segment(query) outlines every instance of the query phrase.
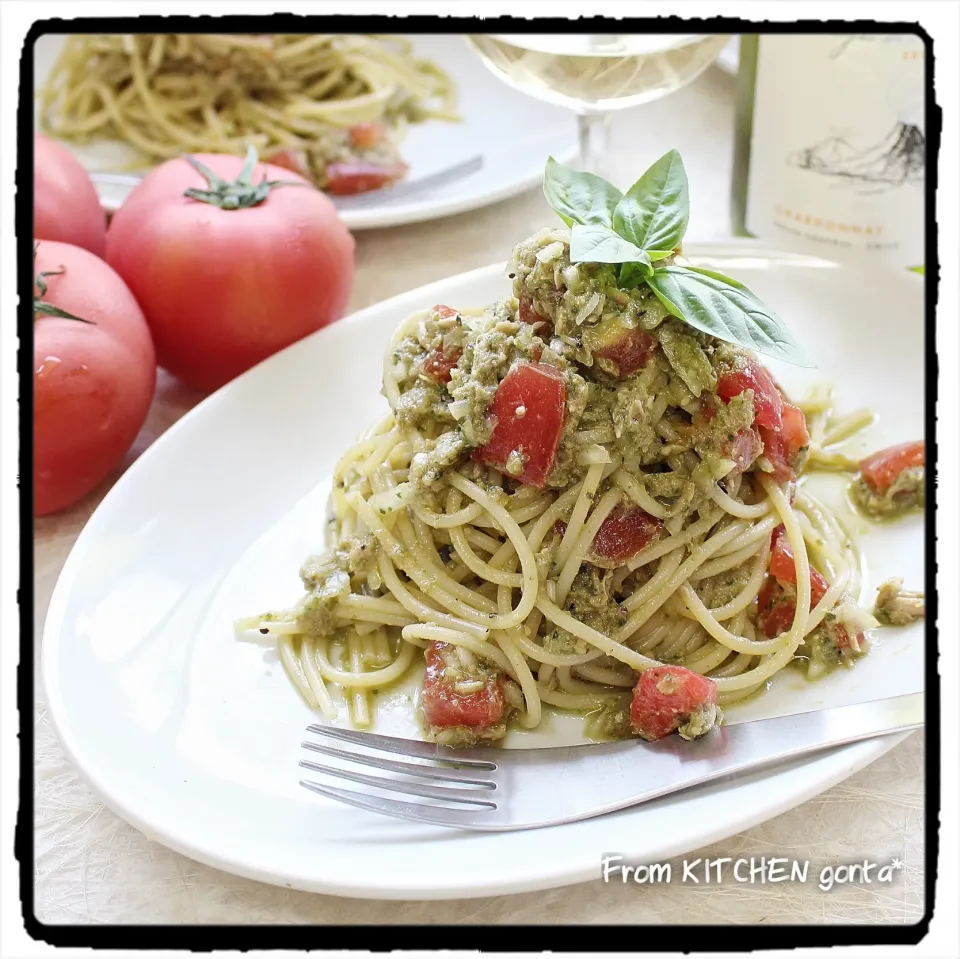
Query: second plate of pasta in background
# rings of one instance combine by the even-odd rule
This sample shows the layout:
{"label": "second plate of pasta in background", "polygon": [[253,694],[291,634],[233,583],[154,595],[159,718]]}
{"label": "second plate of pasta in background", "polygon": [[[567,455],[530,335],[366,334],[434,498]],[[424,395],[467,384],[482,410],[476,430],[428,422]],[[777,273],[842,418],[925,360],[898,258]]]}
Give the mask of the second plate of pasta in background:
{"label": "second plate of pasta in background", "polygon": [[[849,775],[895,744],[890,738],[832,750],[803,762],[729,780],[588,822],[519,834],[479,835],[386,821],[305,793],[296,783],[303,727],[317,719],[283,672],[273,640],[244,641],[233,632],[234,618],[296,600],[301,588],[296,572],[306,556],[322,549],[330,475],[339,456],[387,407],[380,392],[383,349],[403,317],[439,302],[480,308],[509,292],[503,267],[492,267],[425,287],[364,311],[271,358],[201,404],[148,450],[109,494],[77,541],[51,601],[43,643],[43,668],[51,715],[70,755],[110,805],[135,825],[182,853],[240,874],[305,889],[352,896],[438,898],[531,890],[594,878],[603,850],[615,849],[629,861],[660,860],[723,838],[789,808]],[[779,311],[819,368],[807,371],[771,361],[770,369],[789,396],[801,398],[818,383],[832,383],[839,412],[870,406],[877,418],[849,444],[856,456],[924,434],[923,281],[913,275],[874,274],[743,243],[687,248],[692,263],[734,275]],[[779,672],[767,693],[729,708],[729,723],[914,692],[924,685],[924,626],[878,631],[869,655],[812,683],[793,669]],[[893,523],[870,523],[851,510],[846,498],[847,475],[816,475],[816,492],[860,545],[864,601],[891,575],[918,589],[924,583],[924,519],[916,512]],[[376,701],[375,731],[418,736],[411,687]],[[546,745],[582,739],[583,717],[555,714],[510,745]],[[410,870],[410,861],[439,861],[457,868]],[[347,703],[338,698],[338,722],[348,723]]]}
{"label": "second plate of pasta in background", "polygon": [[[257,126],[263,160],[285,136],[312,140],[313,158],[304,150],[280,150],[280,163],[307,173],[329,189],[327,170],[346,170],[341,187],[351,195],[335,197],[344,223],[352,230],[391,226],[436,218],[485,206],[519,193],[540,181],[543,155],[571,158],[576,152],[575,123],[566,109],[538,102],[504,85],[488,72],[460,35],[403,36],[389,49],[391,63],[376,63],[380,50],[360,48],[312,75],[311,84],[323,84],[344,70],[349,78],[344,99],[323,104],[323,114],[301,117],[301,122],[322,129],[329,111],[351,124],[322,138],[280,125],[275,108],[248,97],[244,110],[259,109],[264,113],[246,121]],[[131,165],[139,174],[160,159],[147,160],[131,143],[177,156],[184,149],[199,152],[227,152],[222,145],[234,141],[239,156],[248,138],[230,135],[221,128],[233,118],[224,114],[219,133],[209,133],[206,119],[191,127],[164,128],[167,121],[126,97],[123,117],[126,143],[102,132],[117,129],[97,115],[111,112],[98,101],[91,110],[45,128],[39,119],[45,110],[55,115],[64,95],[84,103],[84,91],[67,89],[86,79],[86,71],[75,65],[76,80],[52,73],[67,40],[63,35],[48,35],[37,40],[34,62],[37,130],[62,140],[90,171],[107,175],[97,184],[105,209],[116,210],[132,187],[128,182],[109,182],[109,176],[129,177]],[[368,83],[400,91],[388,97],[390,117],[404,128],[393,147],[385,139],[378,144],[366,142],[381,124],[383,106],[369,105]],[[124,59],[123,38],[88,37],[76,56],[87,58],[99,39],[110,57]],[[370,190],[379,180],[365,181],[371,167],[395,169],[397,179]],[[242,69],[257,74],[259,61],[252,59]],[[320,61],[334,54],[323,48],[312,55]],[[238,54],[233,48],[222,53],[225,62]],[[204,115],[212,125],[219,118],[209,109]],[[150,58],[150,47],[143,48],[144,69]],[[183,55],[200,57],[196,50],[184,48]],[[204,64],[217,54],[203,51]],[[170,43],[160,53],[172,56]],[[253,58],[257,50],[238,53]],[[390,78],[392,60],[398,76]],[[52,80],[50,100],[44,90]],[[95,131],[86,143],[85,130]],[[375,42],[352,38],[359,44]]]}

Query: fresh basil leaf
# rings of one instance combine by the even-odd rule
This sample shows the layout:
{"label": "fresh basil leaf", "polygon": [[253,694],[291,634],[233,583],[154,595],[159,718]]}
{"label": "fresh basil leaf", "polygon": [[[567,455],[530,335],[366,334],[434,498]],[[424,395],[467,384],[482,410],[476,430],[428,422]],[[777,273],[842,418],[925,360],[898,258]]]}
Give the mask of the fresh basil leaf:
{"label": "fresh basil leaf", "polygon": [[671,150],[650,167],[619,201],[613,214],[613,227],[619,234],[650,253],[652,259],[664,259],[679,245],[686,231],[689,218],[689,195],[687,178],[680,155],[677,150]]}
{"label": "fresh basil leaf", "polygon": [[799,366],[808,367],[814,366],[773,311],[762,304],[743,284],[709,270],[670,266],[656,271],[647,282],[670,313],[697,329],[724,341],[734,343]]}
{"label": "fresh basil leaf", "polygon": [[616,264],[637,262],[652,267],[649,256],[642,250],[604,225],[596,223],[589,224],[574,224],[571,231],[570,250],[570,258],[573,263],[587,262]]}
{"label": "fresh basil leaf", "polygon": [[630,289],[638,287],[648,280],[654,271],[652,266],[645,263],[637,262],[628,262],[621,265],[619,270],[618,281],[619,288],[624,289]]}
{"label": "fresh basil leaf", "polygon": [[613,212],[621,198],[621,192],[605,180],[593,174],[580,172],[561,164],[549,157],[545,168],[543,190],[548,203],[567,225],[597,223],[612,227]]}

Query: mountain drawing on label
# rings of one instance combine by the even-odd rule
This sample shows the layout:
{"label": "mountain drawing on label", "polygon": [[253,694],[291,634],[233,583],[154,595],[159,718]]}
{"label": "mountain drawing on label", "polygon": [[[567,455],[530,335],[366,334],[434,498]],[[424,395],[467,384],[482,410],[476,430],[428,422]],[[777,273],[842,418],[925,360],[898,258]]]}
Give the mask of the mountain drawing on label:
{"label": "mountain drawing on label", "polygon": [[786,157],[787,164],[835,179],[838,186],[849,186],[860,192],[878,192],[894,189],[907,183],[918,184],[923,183],[925,162],[925,137],[920,128],[913,124],[898,122],[881,140],[867,148],[858,149],[842,136],[827,137],[811,147],[797,150]]}

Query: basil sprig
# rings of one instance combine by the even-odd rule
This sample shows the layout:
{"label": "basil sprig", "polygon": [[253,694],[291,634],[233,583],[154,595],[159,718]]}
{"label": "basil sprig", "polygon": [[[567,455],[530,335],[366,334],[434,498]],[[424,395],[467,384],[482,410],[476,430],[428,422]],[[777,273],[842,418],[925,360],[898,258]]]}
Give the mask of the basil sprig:
{"label": "basil sprig", "polygon": [[679,152],[673,149],[658,160],[624,194],[596,175],[574,171],[549,157],[544,176],[544,192],[549,204],[571,229],[570,261],[619,264],[618,284],[625,289],[646,283],[670,313],[699,331],[799,366],[813,366],[777,315],[765,305],[743,284],[717,272],[665,263],[680,247],[689,221],[689,195],[687,178]]}

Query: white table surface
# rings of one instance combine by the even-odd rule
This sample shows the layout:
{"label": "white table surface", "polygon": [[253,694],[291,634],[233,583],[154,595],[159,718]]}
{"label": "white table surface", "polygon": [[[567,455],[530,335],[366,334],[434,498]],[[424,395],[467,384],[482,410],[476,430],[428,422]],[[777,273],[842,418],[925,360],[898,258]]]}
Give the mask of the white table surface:
{"label": "white table surface", "polygon": [[[694,854],[706,857],[786,857],[810,860],[813,874],[823,865],[901,858],[906,865],[892,884],[848,885],[822,893],[815,882],[756,885],[604,885],[599,881],[537,893],[435,903],[360,901],[275,888],[203,866],[148,839],[101,804],[61,750],[49,722],[38,677],[35,717],[36,753],[36,915],[45,923],[713,923],[915,923],[923,913],[923,743],[916,734],[852,778],[789,812]],[[672,146],[681,150],[691,183],[691,220],[688,239],[716,239],[728,235],[729,191],[732,151],[733,79],[714,67],[674,97],[620,114],[614,126],[611,167],[620,187]],[[357,275],[351,308],[360,308],[435,280],[506,258],[511,244],[548,222],[551,215],[537,189],[479,211],[432,222],[357,234]],[[79,532],[120,471],[71,510],[35,521],[36,634],[38,646],[52,587]],[[154,407],[125,465],[201,398],[161,372]]]}

